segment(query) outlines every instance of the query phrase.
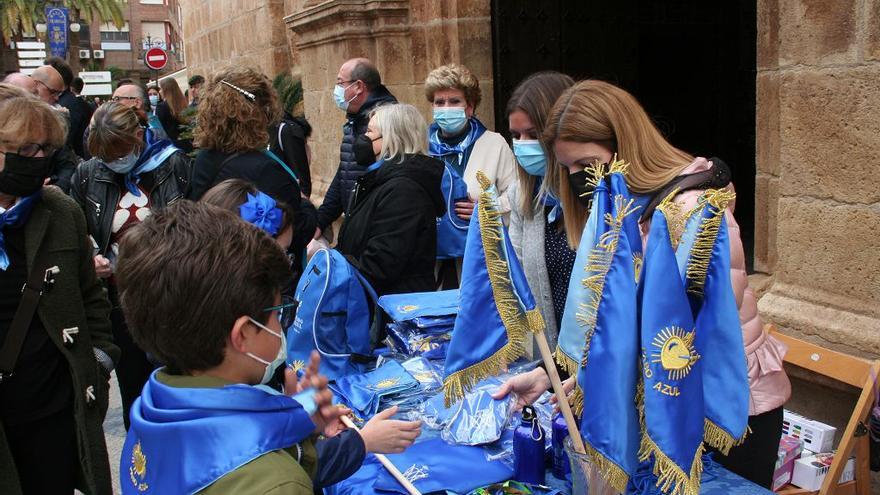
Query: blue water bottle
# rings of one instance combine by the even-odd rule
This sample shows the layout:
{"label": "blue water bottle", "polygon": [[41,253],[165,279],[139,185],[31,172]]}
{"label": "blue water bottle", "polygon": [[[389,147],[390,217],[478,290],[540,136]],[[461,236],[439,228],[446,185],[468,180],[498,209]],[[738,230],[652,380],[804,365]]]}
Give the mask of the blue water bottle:
{"label": "blue water bottle", "polygon": [[538,420],[536,412],[531,406],[525,406],[522,411],[522,420],[520,425],[515,429],[513,443],[514,465],[514,480],[530,484],[544,484],[545,478],[545,465],[544,461],[545,443],[545,433]]}
{"label": "blue water bottle", "polygon": [[553,476],[563,481],[571,472],[571,468],[568,456],[564,448],[564,441],[569,435],[568,427],[564,418],[561,413],[557,413],[553,418],[552,427],[552,451],[553,459],[552,470]]}

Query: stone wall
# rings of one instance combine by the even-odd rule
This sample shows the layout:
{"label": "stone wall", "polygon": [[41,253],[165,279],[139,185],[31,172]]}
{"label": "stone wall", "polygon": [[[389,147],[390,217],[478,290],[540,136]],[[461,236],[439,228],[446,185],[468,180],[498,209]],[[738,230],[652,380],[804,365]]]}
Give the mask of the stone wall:
{"label": "stone wall", "polygon": [[430,119],[430,107],[424,95],[423,84],[426,75],[433,68],[451,62],[464,64],[479,78],[483,96],[476,113],[490,129],[494,127],[492,73],[490,0],[334,0],[319,2],[303,0],[287,0],[285,21],[290,31],[291,46],[297,70],[302,75],[305,114],[315,129],[310,142],[312,150],[313,201],[319,202],[328,187],[338,165],[339,144],[345,116],[334,104],[332,92],[338,70],[343,62],[353,57],[367,57],[375,62],[382,75],[383,82],[400,101],[417,105],[426,117]]}
{"label": "stone wall", "polygon": [[880,353],[880,177],[878,170],[880,152],[880,0],[759,0],[758,39],[757,168],[755,268],[773,276],[772,284],[759,303],[766,319],[818,343],[852,354],[876,358]]}
{"label": "stone wall", "polygon": [[251,66],[261,70],[271,78],[290,68],[291,59],[283,21],[284,0],[179,0],[182,8],[183,28],[189,75],[200,74],[208,77],[217,70],[229,65]]}

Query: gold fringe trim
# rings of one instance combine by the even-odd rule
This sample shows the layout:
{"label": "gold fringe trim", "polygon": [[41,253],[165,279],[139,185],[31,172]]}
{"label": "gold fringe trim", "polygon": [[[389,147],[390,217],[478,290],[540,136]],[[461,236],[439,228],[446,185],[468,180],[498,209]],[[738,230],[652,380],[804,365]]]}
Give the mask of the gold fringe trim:
{"label": "gold fringe trim", "polygon": [[644,462],[654,457],[653,473],[657,478],[657,487],[666,495],[699,495],[701,479],[703,469],[702,456],[705,450],[702,441],[697,448],[690,469],[690,473],[686,473],[659,448],[647,432],[644,429],[639,452],[639,461]]}
{"label": "gold fringe trim", "polygon": [[692,294],[702,296],[708,269],[712,253],[724,213],[728,205],[736,196],[734,192],[724,189],[711,189],[706,191],[700,199],[700,205],[695,209],[701,211],[705,208],[713,208],[708,216],[703,217],[689,257],[686,273],[686,277],[689,281],[687,291]]}
{"label": "gold fringe trim", "polygon": [[748,427],[740,438],[735,438],[723,429],[709,419],[704,419],[704,442],[711,447],[715,448],[721,453],[727,457],[731,448],[742,444],[751,431]]}
{"label": "gold fringe trim", "polygon": [[679,244],[686,225],[686,217],[682,210],[681,205],[673,200],[680,192],[680,188],[675,188],[659,203],[656,209],[661,211],[664,215],[666,219],[671,243],[674,251],[676,250]]}
{"label": "gold fringe trim", "polygon": [[565,372],[571,376],[576,376],[580,365],[576,360],[566,354],[561,347],[558,346],[554,354],[554,359]]}
{"label": "gold fringe trim", "polygon": [[568,401],[571,407],[573,414],[578,417],[582,416],[583,411],[584,407],[584,395],[583,391],[580,386],[576,383],[573,391],[571,396],[569,396]]}
{"label": "gold fringe trim", "polygon": [[580,325],[586,327],[584,349],[581,358],[581,367],[586,366],[591,342],[597,322],[599,306],[603,295],[605,281],[618,245],[624,219],[639,208],[633,206],[634,200],[627,201],[621,194],[614,197],[615,207],[615,213],[606,213],[604,221],[611,228],[602,234],[588,256],[587,264],[584,271],[591,275],[582,280],[582,285],[588,292],[588,302],[579,303],[580,311],[576,313],[576,319]]}
{"label": "gold fringe trim", "polygon": [[629,480],[629,476],[624,470],[611,460],[607,458],[599,452],[589,442],[584,441],[586,453],[592,463],[607,483],[619,493],[625,493]]}
{"label": "gold fringe trim", "polygon": [[614,173],[627,174],[630,164],[623,160],[618,160],[617,154],[615,153],[610,163],[601,163],[598,159],[583,168],[588,174],[586,184],[595,188],[601,180]]}
{"label": "gold fringe trim", "polygon": [[543,320],[537,310],[524,312],[510,279],[508,262],[502,258],[500,244],[503,240],[503,229],[501,218],[489,189],[491,184],[483,172],[478,170],[477,178],[483,190],[480,195],[478,212],[480,224],[480,231],[488,274],[495,304],[507,334],[507,343],[487,359],[451,374],[444,381],[445,403],[447,407],[461,399],[477,383],[485,378],[499,373],[505,369],[508,363],[521,357],[525,353],[524,344],[527,332],[539,332],[543,330]]}

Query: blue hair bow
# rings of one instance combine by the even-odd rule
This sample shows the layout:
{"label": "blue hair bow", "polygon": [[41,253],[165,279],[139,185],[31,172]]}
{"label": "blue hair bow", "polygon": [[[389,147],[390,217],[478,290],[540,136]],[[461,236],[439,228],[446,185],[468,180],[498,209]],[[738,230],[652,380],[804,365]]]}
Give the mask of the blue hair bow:
{"label": "blue hair bow", "polygon": [[254,195],[248,193],[246,202],[242,204],[239,208],[240,217],[250,223],[265,231],[274,237],[278,232],[281,226],[282,220],[282,212],[276,205],[276,201],[264,193],[259,191]]}

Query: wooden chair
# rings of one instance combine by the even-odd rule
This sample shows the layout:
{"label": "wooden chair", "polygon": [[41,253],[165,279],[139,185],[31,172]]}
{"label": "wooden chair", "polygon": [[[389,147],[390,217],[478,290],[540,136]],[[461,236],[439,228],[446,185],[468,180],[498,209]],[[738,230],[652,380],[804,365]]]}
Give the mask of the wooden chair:
{"label": "wooden chair", "polygon": [[[867,431],[867,416],[873,404],[880,361],[870,361],[830,350],[817,345],[781,333],[772,325],[767,325],[768,332],[788,346],[788,352],[784,358],[784,362],[800,367],[861,389],[861,392],[842,436],[833,461],[819,491],[809,491],[788,485],[780,490],[779,494],[794,495],[818,494],[823,495],[870,495],[869,437]],[[850,457],[855,448],[855,480],[842,484],[837,484],[846,462]]]}

